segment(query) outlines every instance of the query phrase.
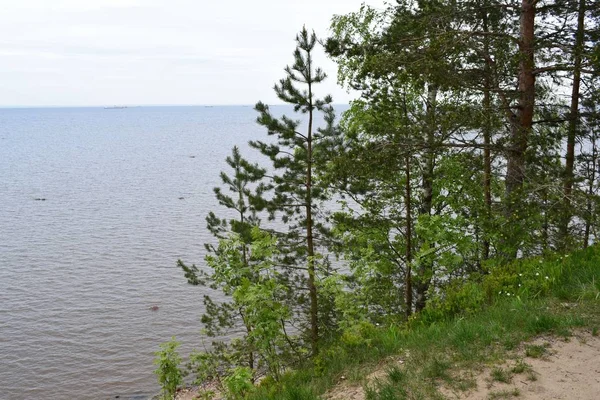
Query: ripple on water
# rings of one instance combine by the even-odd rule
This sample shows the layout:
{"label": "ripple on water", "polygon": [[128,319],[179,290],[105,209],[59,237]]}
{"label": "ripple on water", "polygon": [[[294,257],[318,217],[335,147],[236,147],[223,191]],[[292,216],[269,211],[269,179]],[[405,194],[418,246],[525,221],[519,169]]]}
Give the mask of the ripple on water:
{"label": "ripple on water", "polygon": [[[226,167],[224,160],[236,143],[253,162],[258,158],[243,145],[250,139],[265,136],[256,124],[253,109],[245,107],[143,107],[114,111],[93,108],[57,109],[0,110],[0,229],[0,395],[12,400],[27,399],[74,399],[143,398],[158,391],[152,361],[159,344],[174,336],[183,342],[182,351],[186,355],[199,340],[202,294],[198,288],[187,285],[174,262],[179,258],[201,264],[204,242],[211,239],[206,232],[204,219],[209,210],[217,208],[211,189],[218,183],[218,172]],[[148,309],[152,305],[160,306],[156,313]]]}

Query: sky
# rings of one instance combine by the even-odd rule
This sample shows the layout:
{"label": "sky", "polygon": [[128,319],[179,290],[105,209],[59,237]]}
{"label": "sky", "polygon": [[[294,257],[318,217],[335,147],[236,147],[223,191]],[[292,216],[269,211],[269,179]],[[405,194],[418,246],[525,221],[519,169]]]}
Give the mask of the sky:
{"label": "sky", "polygon": [[[332,15],[357,11],[363,2],[382,9],[384,0],[48,0],[0,0],[0,107],[15,106],[60,106],[253,104],[260,100],[272,105],[279,102],[272,90],[273,84],[284,76],[283,67],[293,62],[294,38],[303,25],[316,31],[318,37],[326,37]],[[316,59],[330,77],[316,94],[332,94],[336,103],[345,103],[354,96],[336,85],[336,66],[319,48]]]}

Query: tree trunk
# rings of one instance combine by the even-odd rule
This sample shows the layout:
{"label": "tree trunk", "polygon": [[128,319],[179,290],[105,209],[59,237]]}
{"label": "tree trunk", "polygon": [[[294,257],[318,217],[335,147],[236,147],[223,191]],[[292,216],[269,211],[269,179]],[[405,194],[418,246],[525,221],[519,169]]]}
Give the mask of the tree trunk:
{"label": "tree trunk", "polygon": [[521,7],[520,28],[518,89],[519,95],[518,110],[510,122],[511,128],[511,138],[508,153],[506,183],[507,213],[510,217],[516,209],[516,203],[518,192],[522,187],[525,179],[525,155],[528,144],[528,139],[532,129],[535,99],[534,51],[536,0],[522,0]]}
{"label": "tree trunk", "polygon": [[413,301],[411,268],[412,260],[412,225],[411,202],[410,166],[410,155],[407,151],[405,158],[405,176],[406,178],[405,193],[406,223],[406,262],[405,289],[406,311],[406,318],[410,317],[412,313],[412,305]]}
{"label": "tree trunk", "polygon": [[[431,215],[433,197],[433,179],[435,163],[435,137],[436,123],[435,119],[436,111],[436,104],[438,89],[437,85],[429,84],[427,96],[427,118],[425,151],[424,155],[422,168],[423,172],[422,179],[422,186],[423,196],[419,212],[420,215]],[[418,312],[425,308],[427,297],[427,292],[430,286],[433,263],[429,260],[423,260],[418,269],[418,274],[417,281],[415,285],[416,292],[415,311]]]}
{"label": "tree trunk", "polygon": [[588,247],[590,238],[590,233],[592,222],[593,217],[592,212],[592,199],[594,195],[594,187],[596,179],[596,172],[599,166],[598,159],[597,136],[594,132],[592,135],[592,149],[590,174],[588,184],[588,189],[586,205],[585,230],[584,232],[583,247],[584,249]]}
{"label": "tree trunk", "polygon": [[307,137],[307,159],[306,182],[306,213],[307,235],[308,276],[308,281],[310,301],[311,348],[313,356],[318,355],[318,343],[319,337],[317,291],[315,280],[315,270],[313,229],[312,212],[312,133],[313,117],[312,94],[312,86],[309,82],[308,88],[309,106],[309,117]]}
{"label": "tree trunk", "polygon": [[519,52],[518,91],[519,95],[517,113],[507,112],[511,131],[509,144],[506,152],[507,160],[505,207],[505,216],[509,222],[506,224],[503,254],[506,259],[513,259],[517,256],[520,244],[523,239],[522,216],[518,215],[520,208],[523,184],[525,180],[526,158],[529,137],[532,130],[535,100],[534,48],[536,4],[536,0],[522,0],[521,6]]}
{"label": "tree trunk", "polygon": [[[491,206],[492,202],[491,195],[491,107],[491,100],[490,93],[491,83],[490,76],[491,72],[489,63],[484,63],[484,93],[483,102],[484,122],[483,132],[484,140],[484,155],[483,153],[484,171],[483,183],[484,189],[485,215],[484,222],[486,225],[483,230],[483,259],[486,260],[490,257],[490,244],[488,231],[491,218]],[[484,32],[488,32],[488,18],[486,9],[483,16],[483,28]],[[489,57],[489,40],[487,36],[484,39],[484,53]]]}
{"label": "tree trunk", "polygon": [[569,231],[568,227],[572,216],[571,207],[571,201],[574,176],[575,144],[579,119],[579,100],[581,75],[582,50],[584,38],[585,0],[579,0],[578,9],[578,18],[577,29],[575,33],[573,83],[572,88],[567,140],[566,161],[563,186],[563,214],[560,229],[560,244],[562,249],[566,249],[568,241]]}

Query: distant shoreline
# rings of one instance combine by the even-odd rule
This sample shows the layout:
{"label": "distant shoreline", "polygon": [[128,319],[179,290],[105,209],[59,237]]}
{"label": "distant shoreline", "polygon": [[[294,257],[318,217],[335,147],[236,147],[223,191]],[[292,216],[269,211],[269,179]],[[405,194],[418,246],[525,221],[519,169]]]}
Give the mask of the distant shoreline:
{"label": "distant shoreline", "polygon": [[[159,107],[164,108],[171,107],[175,108],[176,107],[254,107],[255,104],[166,104],[164,105],[160,104],[151,104],[147,105],[122,105],[126,108],[146,108]],[[14,106],[0,105],[0,110],[21,109],[72,109],[76,108],[97,109],[97,108],[104,109],[108,107],[105,105],[48,105],[46,106],[42,105],[36,106],[16,105]],[[282,103],[268,105],[271,107],[291,107],[290,105]],[[347,107],[349,104],[339,103],[332,105],[335,107]]]}

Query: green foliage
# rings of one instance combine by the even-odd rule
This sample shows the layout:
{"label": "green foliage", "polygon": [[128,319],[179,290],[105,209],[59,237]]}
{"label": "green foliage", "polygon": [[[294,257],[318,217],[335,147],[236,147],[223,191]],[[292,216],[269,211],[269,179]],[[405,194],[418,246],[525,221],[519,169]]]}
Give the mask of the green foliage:
{"label": "green foliage", "polygon": [[237,367],[232,370],[224,380],[224,384],[227,391],[227,398],[230,400],[234,400],[243,399],[255,389],[252,381],[253,379],[253,371],[247,367]]}
{"label": "green foliage", "polygon": [[[399,354],[404,361],[403,366],[412,365],[413,369],[403,369],[388,374],[388,379],[370,388],[367,392],[371,398],[378,399],[393,395],[401,398],[409,394],[426,398],[436,398],[435,380],[444,380],[457,387],[471,387],[472,382],[454,376],[450,371],[454,365],[492,360],[521,342],[541,333],[562,332],[569,327],[581,326],[581,320],[573,317],[571,311],[557,307],[546,297],[557,291],[557,286],[592,281],[598,272],[600,254],[597,248],[590,248],[585,251],[574,253],[568,257],[552,256],[540,263],[538,257],[525,263],[518,261],[514,263],[539,271],[556,271],[551,287],[539,295],[508,296],[495,293],[489,303],[483,288],[485,282],[479,284],[479,291],[475,281],[466,282],[467,290],[460,295],[461,286],[456,283],[453,290],[464,304],[469,304],[469,292],[482,306],[467,313],[456,313],[457,307],[449,314],[427,314],[427,310],[406,326],[389,325],[379,327],[367,321],[358,322],[341,331],[339,338],[325,344],[318,357],[298,370],[282,374],[277,381],[271,378],[264,380],[248,398],[257,400],[298,398],[303,399],[315,399],[338,380],[340,374],[350,375],[349,369],[357,365],[372,365],[391,354]],[[538,348],[526,347],[526,355],[531,357]],[[443,305],[444,298],[439,297],[440,309],[445,310],[453,307]],[[520,373],[520,368],[516,367],[511,371],[503,371],[507,374]],[[522,267],[504,266],[509,272]],[[496,281],[492,273],[485,276]],[[557,261],[562,267],[556,269]],[[499,270],[504,267],[498,266],[493,267]],[[363,376],[359,371],[356,376]]]}
{"label": "green foliage", "polygon": [[[294,62],[285,68],[285,77],[275,84],[274,90],[278,98],[285,103],[293,106],[294,113],[305,116],[305,124],[288,116],[276,117],[265,103],[258,102],[254,108],[259,114],[256,122],[264,127],[270,137],[268,141],[252,140],[248,144],[270,160],[272,173],[270,177],[273,187],[273,196],[269,199],[267,208],[272,219],[280,219],[285,228],[277,227],[279,252],[278,262],[290,288],[288,301],[290,307],[302,311],[294,314],[294,324],[308,327],[304,333],[311,345],[312,355],[317,356],[321,330],[330,328],[330,324],[335,325],[335,318],[331,316],[329,304],[331,300],[319,293],[319,280],[330,272],[329,261],[319,253],[329,241],[329,228],[325,217],[324,202],[331,196],[326,184],[321,177],[328,161],[337,148],[340,132],[335,122],[335,114],[331,96],[317,97],[318,85],[328,77],[321,68],[315,66],[314,55],[317,43],[316,35],[303,28],[296,37],[296,48],[293,54]],[[324,118],[324,126],[317,128],[317,117],[320,113]]]}
{"label": "green foliage", "polygon": [[424,322],[435,321],[458,315],[469,315],[480,311],[487,303],[484,291],[480,283],[469,281],[463,283],[456,281],[444,287],[444,291],[439,295],[430,300],[427,308],[421,313],[420,320]]}
{"label": "green foliage", "polygon": [[407,377],[405,372],[401,369],[395,366],[388,370],[387,373],[388,379],[392,382],[396,384],[398,384],[404,381]]}
{"label": "green foliage", "polygon": [[[233,197],[226,194],[218,187],[213,189],[218,203],[231,211],[236,218],[222,219],[212,212],[206,217],[207,228],[216,239],[227,239],[232,232],[240,237],[239,250],[243,262],[247,262],[246,255],[248,246],[252,240],[251,233],[253,228],[261,223],[257,213],[265,209],[266,203],[263,198],[266,192],[270,191],[273,187],[263,181],[266,170],[245,160],[236,145],[232,150],[232,154],[225,159],[234,174],[231,176],[222,171],[220,175],[221,181],[228,193],[233,193]],[[216,287],[220,283],[215,283],[211,277],[194,265],[188,266],[182,260],[178,260],[177,264],[184,272],[189,284]],[[217,254],[219,250],[210,243],[206,243],[205,247],[209,254]],[[208,309],[215,304],[205,304]]]}
{"label": "green foliage", "polygon": [[[400,398],[442,398],[436,390],[440,379],[452,388],[471,388],[474,384],[469,378],[457,376],[453,370],[456,366],[469,368],[480,363],[495,362],[520,343],[529,340],[539,333],[558,332],[581,325],[579,319],[573,317],[573,310],[566,310],[552,297],[518,298],[511,296],[496,295],[491,303],[467,315],[459,315],[453,318],[446,316],[424,323],[420,319],[423,315],[415,317],[410,325],[377,327],[372,325],[361,331],[359,327],[351,331],[355,337],[345,343],[341,340],[335,340],[325,346],[318,359],[319,369],[313,363],[282,376],[281,380],[266,387],[261,386],[249,398],[254,400],[287,399],[287,393],[293,387],[306,393],[299,399],[313,399],[338,382],[340,375],[351,376],[354,370],[358,380],[375,368],[380,368],[383,361],[392,363],[387,377],[368,387],[366,391],[367,397],[373,399]],[[591,270],[579,276],[573,276],[577,269],[577,264],[564,267],[557,281],[565,283],[574,280],[591,280],[594,274]],[[566,259],[586,259],[598,274],[600,265],[597,250],[590,249],[572,255]],[[505,381],[511,373],[527,373],[527,379],[537,379],[524,363],[519,363],[511,370],[504,370],[497,376]],[[545,346],[527,346],[526,355],[530,357],[535,350],[547,351]],[[585,315],[588,310],[574,310]],[[552,294],[556,287],[552,287],[548,294]],[[361,342],[369,345],[356,345]],[[590,306],[595,304],[589,299]]]}
{"label": "green foliage", "polygon": [[181,386],[183,382],[182,372],[180,368],[181,358],[176,350],[179,345],[174,336],[170,341],[160,345],[160,350],[155,353],[156,357],[154,362],[157,366],[157,369],[153,372],[157,375],[158,381],[162,389],[163,399],[169,400],[174,398],[177,388]]}
{"label": "green foliage", "polygon": [[542,258],[534,258],[519,260],[504,266],[491,268],[490,275],[485,277],[484,286],[487,297],[491,298],[496,295],[516,296],[538,297],[545,295],[549,292],[552,284],[561,276],[562,269],[560,256],[556,261],[551,259],[546,261]]}
{"label": "green foliage", "polygon": [[225,371],[234,370],[237,366],[250,365],[251,371],[264,368],[275,378],[279,377],[285,365],[281,355],[288,354],[290,340],[287,336],[283,322],[290,318],[290,311],[285,302],[288,290],[279,279],[280,274],[273,262],[277,249],[277,239],[255,226],[251,233],[251,243],[244,254],[238,250],[243,243],[240,235],[232,234],[230,238],[221,240],[215,255],[207,256],[207,262],[213,271],[210,279],[229,296],[231,301],[211,309],[206,309],[213,314],[203,318],[208,334],[216,335],[222,328],[234,326],[236,317],[246,331],[243,336],[227,343],[219,342],[213,343],[212,351],[196,353],[191,357],[192,370],[196,371],[198,381],[218,378]]}
{"label": "green foliage", "polygon": [[[363,5],[357,12],[334,17],[325,51],[338,63],[338,81],[359,93],[337,127],[331,96],[315,96],[327,75],[313,64],[318,40],[304,28],[297,36],[292,62],[274,88],[277,98],[292,106],[296,117],[277,117],[265,103],[256,103],[257,122],[267,130],[268,139],[249,142],[271,163],[267,169],[245,161],[236,146],[226,161],[233,172],[220,174],[223,187],[214,189],[218,202],[235,216],[224,219],[211,212],[207,218],[208,229],[220,243],[208,243],[205,269],[178,262],[190,283],[221,291],[228,299],[218,303],[205,296],[204,334],[215,339],[233,330],[244,332],[230,342],[216,341],[209,351],[192,354],[190,361],[199,381],[214,379],[234,398],[313,399],[346,364],[356,365],[409,347],[421,364],[415,371],[391,370],[387,380],[366,391],[368,398],[436,398],[435,380],[451,381],[450,362],[487,358],[495,351],[514,349],[521,340],[547,331],[566,335],[568,327],[581,325],[584,320],[541,307],[554,295],[569,309],[570,303],[600,300],[599,246],[568,256],[550,252],[588,245],[598,234],[598,181],[600,122],[598,79],[591,71],[590,54],[596,54],[598,22],[591,10],[583,10],[584,28],[575,25],[575,7],[562,1],[534,7],[533,29],[523,29],[525,10],[492,3],[406,0],[379,10]],[[559,70],[580,68],[585,89],[573,94],[571,112],[559,93],[566,93],[568,82]],[[571,173],[562,153],[566,141],[582,144]],[[442,344],[455,353],[437,358],[421,349],[440,349]],[[315,389],[298,389],[302,379],[320,382]],[[343,261],[338,273],[328,258],[335,253]],[[253,381],[263,373],[269,376],[259,388],[251,389]],[[297,364],[306,366],[297,374],[285,372]],[[317,114],[324,117],[324,127],[316,128]],[[276,222],[266,228],[260,217]],[[500,381],[506,371],[494,371]],[[338,201],[329,214],[331,199]],[[529,54],[526,43],[536,44]]]}
{"label": "green foliage", "polygon": [[[482,276],[475,276],[471,279],[462,282],[458,281],[452,281],[443,287],[439,294],[431,299],[419,319],[422,323],[428,323],[457,315],[467,315],[475,313],[503,297],[517,299],[517,301],[539,298],[547,295],[553,291],[562,291],[567,283],[565,278],[573,278],[572,273],[576,270],[572,267],[573,261],[569,256],[547,255],[546,258],[538,257],[517,260],[507,264],[495,264],[489,261],[486,269],[488,273]],[[579,290],[580,296],[585,296],[589,289],[589,285],[580,285]],[[548,321],[538,321],[538,329],[547,330],[543,325]],[[585,276],[594,284],[596,276]],[[576,253],[573,255],[578,262],[582,253]],[[579,263],[577,268],[581,274],[586,268],[580,268]],[[596,250],[590,249],[586,252],[592,252]]]}
{"label": "green foliage", "polygon": [[371,339],[370,339],[373,335],[375,330],[375,326],[365,321],[363,321],[353,326],[349,327],[342,332],[340,339],[343,344],[348,347],[363,346],[370,347],[371,343]]}
{"label": "green foliage", "polygon": [[[387,310],[402,307],[402,302],[393,297],[412,276],[418,311],[427,300],[443,292],[454,278],[461,282],[483,271],[490,257],[503,262],[520,257],[538,256],[551,249],[588,245],[593,229],[598,199],[598,90],[587,90],[582,101],[586,111],[569,119],[578,118],[576,136],[586,142],[578,156],[580,186],[569,196],[563,190],[566,175],[562,152],[567,132],[561,111],[566,105],[558,94],[567,88],[564,81],[548,69],[546,79],[534,87],[536,129],[526,126],[517,129],[523,104],[522,91],[507,90],[523,84],[522,42],[519,13],[507,12],[496,4],[484,6],[476,2],[427,2],[401,1],[379,10],[363,5],[357,12],[333,17],[331,37],[326,42],[326,51],[337,61],[339,82],[361,93],[343,117],[344,142],[340,153],[331,162],[326,173],[334,186],[352,199],[336,217],[336,229],[361,295],[356,297],[366,305],[367,315],[390,314]],[[525,273],[534,269],[523,266],[524,271],[508,271],[487,282],[488,301],[494,289],[508,295],[542,296],[549,286]],[[565,3],[553,2],[537,11],[541,17],[535,23],[538,35],[561,36],[570,44],[574,33],[582,29],[566,22],[576,12]],[[535,49],[535,63],[561,63],[580,50],[542,41]],[[563,214],[576,215],[579,207],[579,221],[572,221],[569,240],[562,238],[558,230]],[[564,19],[569,33],[560,24],[540,22],[549,13]],[[480,299],[470,302],[461,297],[455,307],[479,307]],[[413,188],[408,211],[403,200],[405,185]],[[586,26],[599,27],[589,15],[584,18]],[[410,210],[418,218],[411,233]],[[589,87],[594,87],[595,77],[586,75]],[[580,204],[563,211],[561,203]],[[412,250],[413,261],[405,254],[406,246]],[[516,184],[509,176],[524,175]],[[410,171],[411,182],[402,181]],[[544,276],[552,277],[552,271],[545,271]]]}
{"label": "green foliage", "polygon": [[194,374],[195,378],[194,383],[200,385],[206,382],[216,381],[218,382],[220,378],[221,370],[226,363],[228,361],[232,358],[228,348],[224,344],[220,343],[214,345],[213,349],[209,352],[203,352],[195,351],[190,354],[187,368]]}

